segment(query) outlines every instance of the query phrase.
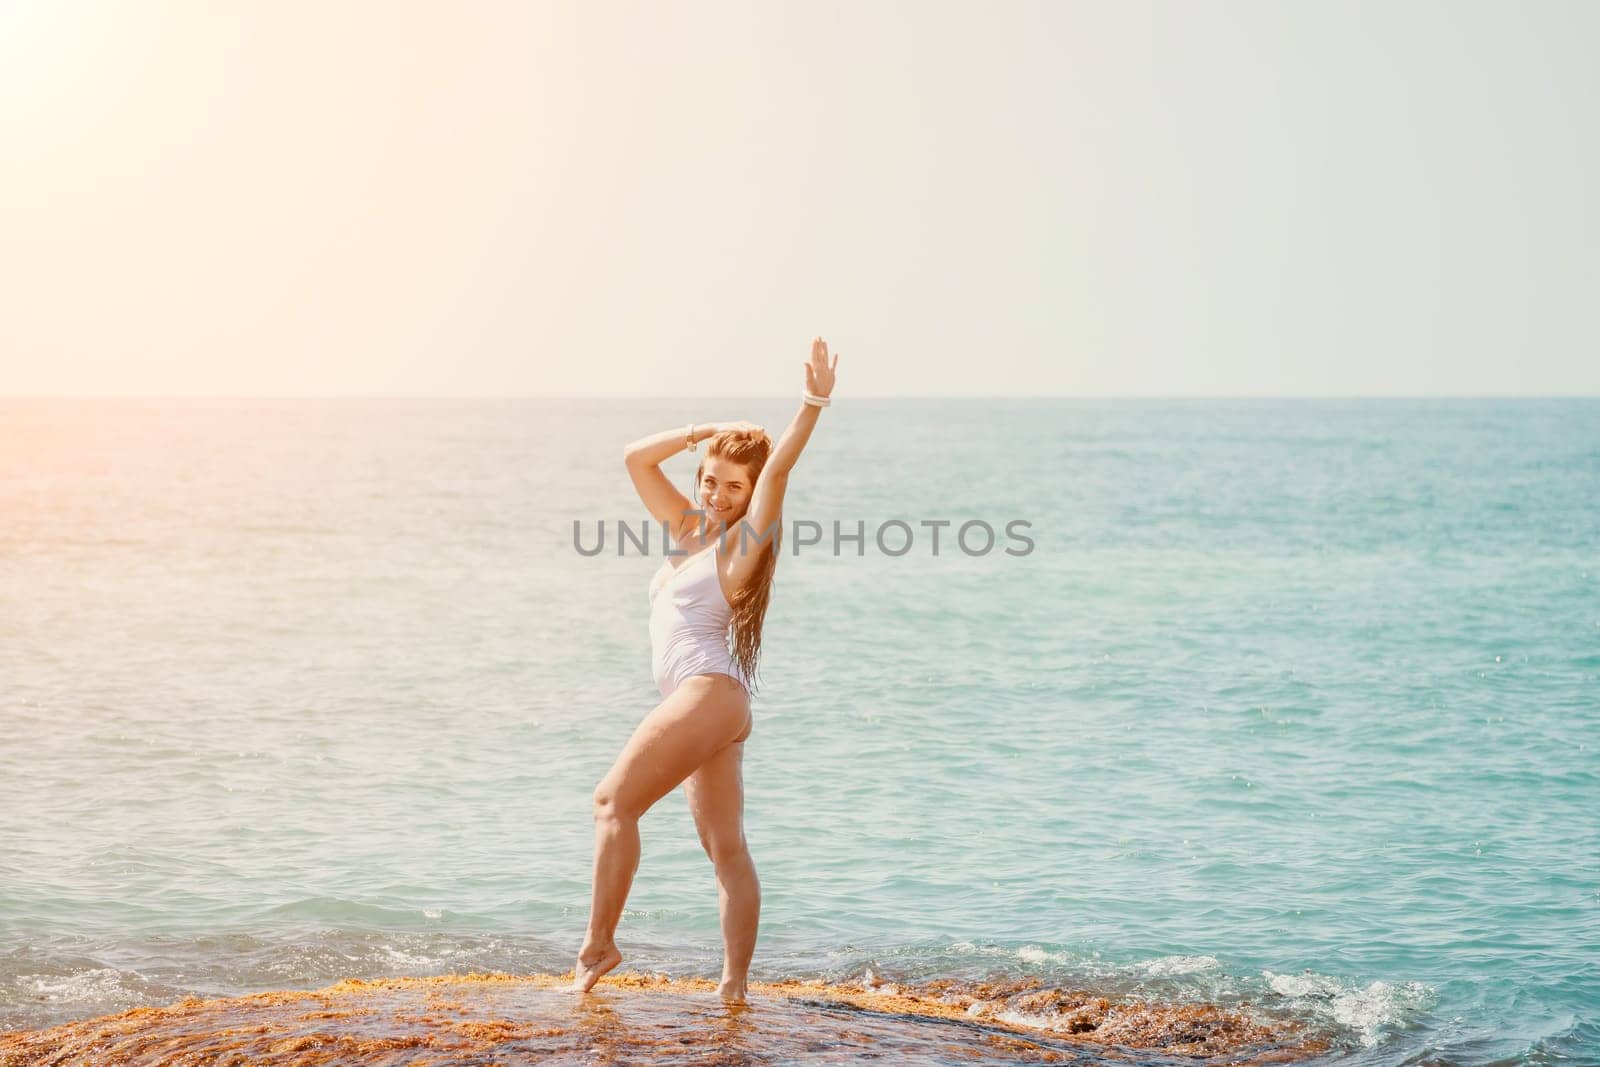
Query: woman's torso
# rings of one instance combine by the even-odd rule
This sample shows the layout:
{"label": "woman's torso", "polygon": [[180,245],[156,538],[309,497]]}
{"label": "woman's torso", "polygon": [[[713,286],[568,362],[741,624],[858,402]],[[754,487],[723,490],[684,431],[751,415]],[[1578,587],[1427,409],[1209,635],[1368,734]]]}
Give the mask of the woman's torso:
{"label": "woman's torso", "polygon": [[749,686],[733,658],[727,637],[732,611],[722,584],[718,547],[715,541],[685,557],[669,558],[651,578],[649,590],[651,634],[654,672],[663,696],[692,673],[727,673]]}

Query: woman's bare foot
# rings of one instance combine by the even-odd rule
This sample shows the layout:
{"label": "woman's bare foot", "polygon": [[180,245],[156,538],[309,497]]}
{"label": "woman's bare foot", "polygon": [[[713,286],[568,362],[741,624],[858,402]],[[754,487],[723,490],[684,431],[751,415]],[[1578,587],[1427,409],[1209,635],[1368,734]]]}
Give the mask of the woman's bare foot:
{"label": "woman's bare foot", "polygon": [[574,971],[574,979],[570,989],[574,992],[583,993],[589,991],[599,978],[617,966],[623,960],[620,952],[613,943],[597,952],[580,951]]}
{"label": "woman's bare foot", "polygon": [[725,978],[719,986],[718,994],[725,1003],[736,1004],[746,1004],[747,991],[745,981],[734,982]]}

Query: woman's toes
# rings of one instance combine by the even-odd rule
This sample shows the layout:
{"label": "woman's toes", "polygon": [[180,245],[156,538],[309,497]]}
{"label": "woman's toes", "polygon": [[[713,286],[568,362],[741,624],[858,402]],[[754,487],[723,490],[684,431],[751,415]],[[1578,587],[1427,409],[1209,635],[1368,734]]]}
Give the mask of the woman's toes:
{"label": "woman's toes", "polygon": [[622,960],[621,952],[612,946],[586,961],[581,952],[574,969],[574,979],[570,989],[575,992],[588,992],[599,978],[617,966]]}

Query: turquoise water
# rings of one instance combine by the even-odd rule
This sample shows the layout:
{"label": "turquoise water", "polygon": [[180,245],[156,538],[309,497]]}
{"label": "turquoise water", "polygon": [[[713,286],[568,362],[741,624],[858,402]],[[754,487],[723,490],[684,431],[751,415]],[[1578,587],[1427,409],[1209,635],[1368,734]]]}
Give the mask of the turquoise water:
{"label": "turquoise water", "polygon": [[[856,401],[839,397],[793,476],[786,517],[867,529],[864,554],[832,555],[831,536],[780,563],[746,763],[747,832],[763,883],[763,920],[753,979],[1035,975],[1156,997],[1244,1002],[1319,1019],[1340,1036],[1339,1063],[1600,1063],[1600,401]],[[692,420],[751,418],[779,432],[793,403],[761,401],[0,400],[0,1027],[33,1027],[180,997],[321,986],[342,977],[570,968],[589,907],[590,791],[656,695],[650,675],[645,588],[661,557],[576,552],[572,525],[643,521],[619,458],[626,440]],[[618,937],[630,968],[715,978],[721,967],[714,882],[679,791],[645,817],[643,862]],[[952,548],[955,527],[979,518],[1001,535],[986,556]],[[888,557],[871,535],[892,518],[914,527],[912,551]],[[1025,519],[1032,552],[1007,556],[1004,526]],[[922,520],[950,520],[934,556]],[[667,470],[686,489],[694,463],[680,455]]]}

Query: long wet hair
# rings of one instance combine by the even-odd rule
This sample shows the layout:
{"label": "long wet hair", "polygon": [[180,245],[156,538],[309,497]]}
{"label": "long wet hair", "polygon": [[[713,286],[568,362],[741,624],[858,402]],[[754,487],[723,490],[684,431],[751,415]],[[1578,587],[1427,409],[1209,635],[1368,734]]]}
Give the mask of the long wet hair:
{"label": "long wet hair", "polygon": [[[762,627],[770,598],[777,558],[781,528],[779,521],[768,540],[757,543],[758,563],[754,576],[732,595],[729,629],[732,635],[733,657],[749,681],[752,694],[756,689],[756,675],[761,648]],[[747,469],[753,491],[772,449],[771,439],[763,432],[751,430],[723,430],[709,439],[706,455],[736,463]],[[696,473],[694,503],[699,508],[701,482],[704,466],[703,461]],[[733,545],[739,546],[739,523],[733,525]],[[753,531],[754,536],[746,538],[745,544],[755,544],[762,531]]]}

